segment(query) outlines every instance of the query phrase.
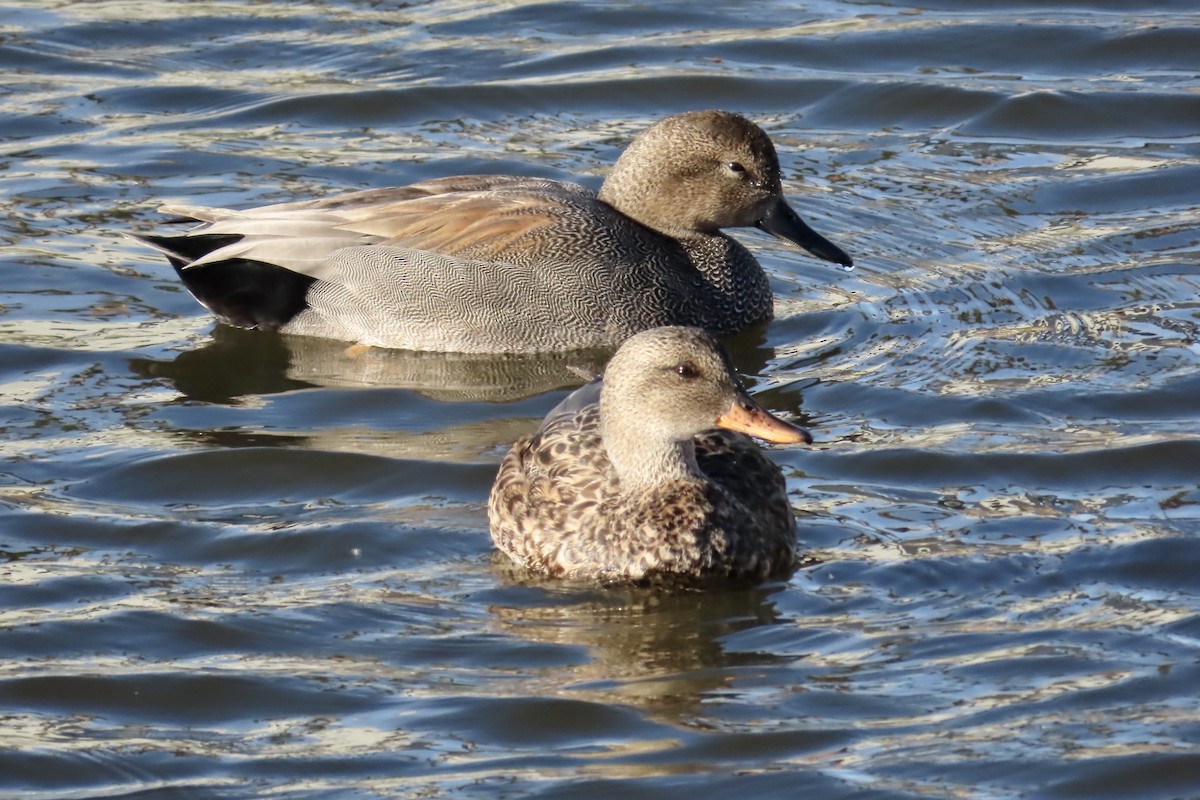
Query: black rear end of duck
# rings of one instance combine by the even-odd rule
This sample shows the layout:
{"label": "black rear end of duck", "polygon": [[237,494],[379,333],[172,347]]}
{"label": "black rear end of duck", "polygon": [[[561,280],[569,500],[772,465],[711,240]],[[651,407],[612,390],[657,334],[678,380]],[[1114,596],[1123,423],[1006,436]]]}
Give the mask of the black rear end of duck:
{"label": "black rear end of duck", "polygon": [[189,291],[197,300],[224,322],[239,327],[277,331],[308,306],[306,296],[315,279],[279,266],[253,260],[235,259],[191,267],[193,262],[218,249],[237,242],[243,237],[239,234],[201,234],[170,236],[138,234],[134,237],[148,244],[166,256]]}

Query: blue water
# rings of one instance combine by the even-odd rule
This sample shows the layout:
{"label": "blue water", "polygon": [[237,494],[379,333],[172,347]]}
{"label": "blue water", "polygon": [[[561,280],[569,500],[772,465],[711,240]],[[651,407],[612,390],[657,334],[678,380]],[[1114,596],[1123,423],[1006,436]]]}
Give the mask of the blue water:
{"label": "blue water", "polygon": [[[399,798],[457,797],[1200,798],[1200,254],[1200,12],[1190,0],[1134,8],[1120,2],[758,3],[217,3],[11,3],[0,11],[0,631],[0,795],[6,798]],[[477,171],[561,177],[595,186],[634,133],[668,113],[707,106],[735,109],[760,121],[778,145],[788,197],[812,225],[856,257],[849,274],[756,232],[737,232],[770,271],[778,319],[729,343],[736,363],[761,402],[813,428],[816,446],[770,450],[787,475],[803,550],[820,561],[786,581],[726,591],[666,592],[533,581],[492,558],[484,502],[502,452],[563,397],[574,378],[555,358],[495,362],[382,353],[350,360],[341,346],[218,327],[180,286],[166,262],[120,234],[159,228],[161,202],[243,207]]]}

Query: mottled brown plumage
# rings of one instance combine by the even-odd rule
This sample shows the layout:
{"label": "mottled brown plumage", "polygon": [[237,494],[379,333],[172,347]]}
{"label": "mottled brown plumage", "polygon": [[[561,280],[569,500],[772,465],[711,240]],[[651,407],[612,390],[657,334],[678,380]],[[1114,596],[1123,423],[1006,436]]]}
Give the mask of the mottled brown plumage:
{"label": "mottled brown plumage", "polygon": [[790,574],[795,564],[794,520],[781,472],[742,430],[778,442],[811,441],[806,431],[770,416],[741,389],[719,344],[708,334],[696,328],[662,327],[634,335],[615,354],[602,378],[578,390],[549,414],[538,431],[517,441],[503,461],[490,496],[489,516],[493,541],[500,550],[528,569],[554,576],[611,581],[675,576],[688,578],[725,577],[757,579]]}
{"label": "mottled brown plumage", "polygon": [[809,228],[783,199],[778,159],[768,136],[749,120],[729,112],[705,111],[667,117],[638,136],[617,162],[598,194],[569,182],[502,176],[464,176],[241,211],[178,205],[163,206],[162,211],[206,223],[180,236],[136,236],[166,255],[196,299],[228,323],[404,349],[480,353],[556,351],[616,345],[637,331],[668,324],[695,325],[723,336],[771,318],[774,303],[766,276],[752,254],[720,229],[756,225],[821,257],[848,266],[851,258]]}

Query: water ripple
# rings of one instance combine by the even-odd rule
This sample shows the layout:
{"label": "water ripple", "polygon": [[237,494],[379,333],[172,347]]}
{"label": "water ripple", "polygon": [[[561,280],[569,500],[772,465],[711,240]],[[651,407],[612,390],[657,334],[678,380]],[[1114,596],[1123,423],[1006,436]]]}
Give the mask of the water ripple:
{"label": "water ripple", "polygon": [[[1197,795],[1195,668],[1200,632],[1194,540],[1200,533],[1197,300],[1197,16],[1190,0],[1133,9],[1114,0],[889,6],[838,2],[637,6],[526,1],[138,4],[104,1],[11,6],[0,21],[3,296],[0,300],[0,699],[0,793],[17,798],[655,796],[971,797],[1176,797]],[[595,188],[632,134],[666,112],[725,105],[758,118],[778,145],[786,194],[812,224],[855,254],[858,269],[844,274],[756,232],[735,232],[769,270],[778,319],[729,343],[745,382],[768,406],[814,427],[815,447],[770,449],[785,472],[808,565],[788,581],[705,593],[574,585],[523,576],[492,556],[483,504],[500,455],[573,385],[565,357],[489,361],[387,353],[352,359],[342,347],[214,327],[161,260],[118,235],[152,228],[163,200],[241,207],[477,171],[577,179]]]}

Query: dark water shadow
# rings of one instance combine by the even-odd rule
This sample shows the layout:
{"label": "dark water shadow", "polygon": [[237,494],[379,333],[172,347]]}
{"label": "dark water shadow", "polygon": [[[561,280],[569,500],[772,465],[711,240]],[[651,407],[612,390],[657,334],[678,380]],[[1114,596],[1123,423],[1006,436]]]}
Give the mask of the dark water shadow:
{"label": "dark water shadow", "polygon": [[283,337],[218,325],[212,330],[212,341],[198,348],[183,352],[170,361],[137,357],[129,361],[130,372],[140,377],[166,380],[187,399],[216,404],[230,404],[245,396],[274,394],[313,387],[314,383],[298,380],[290,376],[291,357]]}

